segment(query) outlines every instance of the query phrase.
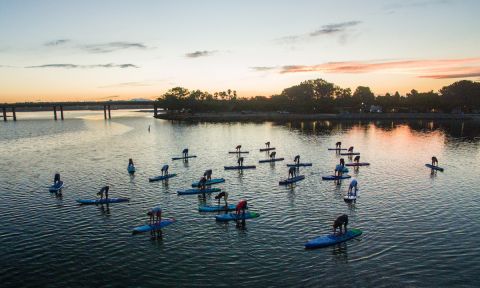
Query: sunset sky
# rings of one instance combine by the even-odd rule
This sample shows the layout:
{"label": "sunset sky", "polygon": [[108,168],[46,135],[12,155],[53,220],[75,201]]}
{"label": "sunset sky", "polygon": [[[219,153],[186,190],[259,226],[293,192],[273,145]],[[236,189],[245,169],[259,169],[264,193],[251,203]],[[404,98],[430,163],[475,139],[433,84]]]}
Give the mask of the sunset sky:
{"label": "sunset sky", "polygon": [[36,0],[28,1],[0,0],[0,102],[109,100],[140,98],[156,98],[170,88],[177,86],[214,92],[229,89],[236,90],[240,97],[281,93],[282,89],[308,79],[322,78],[343,87],[370,86],[376,94],[398,91],[404,93],[414,88],[420,91],[435,90],[461,79],[480,80],[480,0],[324,1],[230,1],[224,0],[158,1],[44,1]]}

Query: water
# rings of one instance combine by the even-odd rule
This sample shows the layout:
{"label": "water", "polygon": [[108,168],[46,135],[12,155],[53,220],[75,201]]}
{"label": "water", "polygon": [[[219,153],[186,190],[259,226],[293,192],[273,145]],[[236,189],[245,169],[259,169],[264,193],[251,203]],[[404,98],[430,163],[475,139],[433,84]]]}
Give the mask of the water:
{"label": "water", "polygon": [[[480,127],[473,122],[351,123],[318,122],[292,123],[175,123],[153,119],[149,113],[113,111],[113,119],[105,121],[101,112],[66,112],[66,121],[52,121],[50,113],[18,113],[21,121],[0,123],[0,158],[4,168],[0,170],[0,281],[2,287],[155,286],[301,286],[316,287],[323,286],[396,287],[479,286],[480,226],[478,163],[480,159]],[[208,168],[213,168],[213,177],[224,177],[226,182],[217,186],[229,192],[231,201],[247,198],[251,210],[261,213],[260,218],[248,221],[245,229],[237,229],[234,223],[216,223],[213,213],[198,213],[197,208],[202,201],[198,196],[176,196],[176,190],[188,188]],[[322,175],[331,174],[340,157],[327,149],[340,140],[361,153],[361,161],[370,162],[372,166],[350,172],[359,180],[360,198],[354,206],[342,201],[350,182],[346,180],[339,186],[321,179]],[[335,247],[307,251],[302,247],[306,241],[329,232],[334,219],[343,213],[350,215],[350,226],[362,229],[365,233],[360,238]],[[174,217],[178,222],[165,228],[161,236],[154,240],[149,234],[131,236],[131,229],[146,222],[146,209],[160,203],[166,217]],[[291,163],[295,154],[300,154],[302,162],[313,162],[313,167],[300,169],[307,178],[292,187],[280,187],[277,182],[288,175],[285,163]],[[97,191],[105,184],[111,185],[110,197],[127,196],[132,202],[100,206],[78,206],[74,199],[94,198]],[[226,154],[239,144],[251,153],[245,155],[245,165],[257,165],[257,170],[223,171],[223,165],[236,165],[236,156]],[[277,157],[285,157],[286,161],[269,164],[257,164],[267,155],[258,151],[268,139],[277,150]],[[66,184],[62,197],[57,197],[46,190],[57,170]],[[170,172],[180,174],[166,182],[148,183],[148,177],[159,175],[163,163],[170,164]],[[186,147],[198,157],[186,163],[169,160]],[[446,172],[432,173],[423,165],[436,155]],[[134,159],[138,170],[133,178],[126,171],[129,157]],[[213,196],[207,196],[206,203],[213,203]]]}

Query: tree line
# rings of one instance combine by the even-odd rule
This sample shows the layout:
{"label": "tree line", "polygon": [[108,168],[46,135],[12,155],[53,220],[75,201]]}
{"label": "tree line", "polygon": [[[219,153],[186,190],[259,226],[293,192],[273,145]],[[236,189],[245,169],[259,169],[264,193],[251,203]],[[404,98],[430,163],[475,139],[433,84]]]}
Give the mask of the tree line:
{"label": "tree line", "polygon": [[191,90],[181,87],[176,87],[169,90],[158,98],[159,106],[171,110],[188,110],[193,112],[222,111],[284,111],[302,113],[327,113],[352,112],[369,112],[372,105],[381,107],[384,112],[467,112],[478,111],[480,107],[480,82],[462,80],[442,88],[438,91],[420,92],[414,89],[404,95],[397,92],[376,96],[368,86],[359,86],[352,92],[350,88],[343,88],[322,79],[302,81],[301,83],[284,89],[281,94],[269,96],[257,96],[249,98],[237,97],[236,90],[230,90],[212,93],[199,90]]}

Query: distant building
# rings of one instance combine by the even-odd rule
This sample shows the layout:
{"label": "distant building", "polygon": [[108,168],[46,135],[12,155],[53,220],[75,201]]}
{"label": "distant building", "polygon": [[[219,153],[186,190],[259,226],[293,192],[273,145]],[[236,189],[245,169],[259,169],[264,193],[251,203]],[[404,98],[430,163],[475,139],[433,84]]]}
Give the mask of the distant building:
{"label": "distant building", "polygon": [[383,111],[381,106],[373,105],[371,105],[370,108],[370,113],[382,113]]}

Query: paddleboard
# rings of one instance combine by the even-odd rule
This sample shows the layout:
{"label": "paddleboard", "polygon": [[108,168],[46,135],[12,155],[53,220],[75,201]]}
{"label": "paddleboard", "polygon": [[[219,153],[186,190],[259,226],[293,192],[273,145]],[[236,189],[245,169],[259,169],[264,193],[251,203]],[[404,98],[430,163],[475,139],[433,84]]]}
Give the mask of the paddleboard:
{"label": "paddleboard", "polygon": [[129,198],[108,198],[108,202],[107,199],[77,199],[76,201],[81,204],[85,205],[102,204],[113,203],[128,202],[129,200]]}
{"label": "paddleboard", "polygon": [[188,195],[199,194],[208,193],[219,192],[222,190],[218,188],[208,188],[204,190],[197,189],[193,189],[181,190],[177,191],[177,194],[180,195]]}
{"label": "paddleboard", "polygon": [[301,175],[291,178],[283,180],[279,182],[279,185],[286,185],[300,181],[305,179],[305,176],[304,175]]}
{"label": "paddleboard", "polygon": [[[229,214],[224,214],[218,215],[215,217],[217,221],[225,222],[235,220],[241,220],[243,219],[243,215],[241,212],[240,214],[237,218],[237,215],[234,213],[227,213]],[[256,218],[260,216],[260,214],[255,212],[250,212],[246,211],[245,215],[245,219],[251,219]]]}
{"label": "paddleboard", "polygon": [[229,204],[227,208],[228,209],[225,209],[225,205],[211,205],[199,206],[198,210],[200,211],[198,212],[209,212],[228,211],[232,211],[236,209],[236,205],[232,204]]}
{"label": "paddleboard", "polygon": [[149,182],[151,182],[163,180],[171,178],[177,176],[177,174],[172,173],[174,174],[163,175],[155,177],[149,178]]}
{"label": "paddleboard", "polygon": [[308,249],[320,248],[329,246],[344,242],[349,240],[362,234],[362,231],[359,229],[347,229],[349,230],[345,233],[341,235],[333,235],[333,234],[322,236],[319,237],[309,241],[305,244],[305,248]]}
{"label": "paddleboard", "polygon": [[357,198],[357,196],[353,195],[347,195],[345,196],[344,197],[344,201],[347,202],[351,202],[356,200]]}
{"label": "paddleboard", "polygon": [[425,164],[425,166],[434,170],[437,170],[443,172],[444,170],[445,169],[438,166],[434,166],[430,164]]}
{"label": "paddleboard", "polygon": [[327,176],[322,176],[322,180],[332,180],[347,179],[352,177],[349,175],[342,175],[341,177],[333,175],[329,175]]}
{"label": "paddleboard", "polygon": [[252,169],[256,169],[256,166],[252,165],[250,166],[224,166],[224,169],[227,170],[235,170]]}
{"label": "paddleboard", "polygon": [[312,166],[312,163],[297,163],[299,164],[293,163],[295,164],[287,164],[287,167],[303,167]]}
{"label": "paddleboard", "polygon": [[[225,182],[225,179],[223,178],[213,178],[215,179],[208,180],[206,183],[206,185],[211,185]],[[199,182],[193,182],[191,186],[194,187],[199,187]]]}
{"label": "paddleboard", "polygon": [[333,150],[340,151],[343,150],[341,151],[345,150],[349,150],[346,148],[328,148],[328,150],[332,151]]}
{"label": "paddleboard", "polygon": [[241,152],[235,151],[230,151],[227,153],[232,154],[246,154],[250,152],[248,151],[239,151]]}
{"label": "paddleboard", "polygon": [[61,190],[64,186],[64,182],[63,181],[59,181],[55,186],[55,184],[50,186],[49,188],[49,192],[57,192]]}
{"label": "paddleboard", "polygon": [[344,156],[348,156],[359,155],[361,154],[358,152],[351,152],[347,153],[340,153],[340,155]]}
{"label": "paddleboard", "polygon": [[173,157],[172,160],[180,160],[185,159],[194,158],[198,157],[195,155],[191,155],[193,156],[181,157]]}
{"label": "paddleboard", "polygon": [[127,169],[128,173],[132,174],[135,173],[136,169],[135,166],[128,166]]}
{"label": "paddleboard", "polygon": [[260,151],[261,152],[274,150],[277,148],[273,147],[271,148],[261,148]]}
{"label": "paddleboard", "polygon": [[357,163],[347,163],[346,166],[351,166],[355,167],[360,166],[369,166],[370,164],[371,163],[364,162],[361,162]]}
{"label": "paddleboard", "polygon": [[277,158],[273,159],[269,159],[263,160],[259,160],[259,163],[266,163],[271,162],[282,161],[285,159],[283,158]]}
{"label": "paddleboard", "polygon": [[175,222],[176,220],[172,218],[170,219],[162,219],[160,223],[156,224],[152,224],[139,226],[134,228],[133,229],[132,233],[134,234],[143,233],[151,231],[155,231],[167,226]]}

